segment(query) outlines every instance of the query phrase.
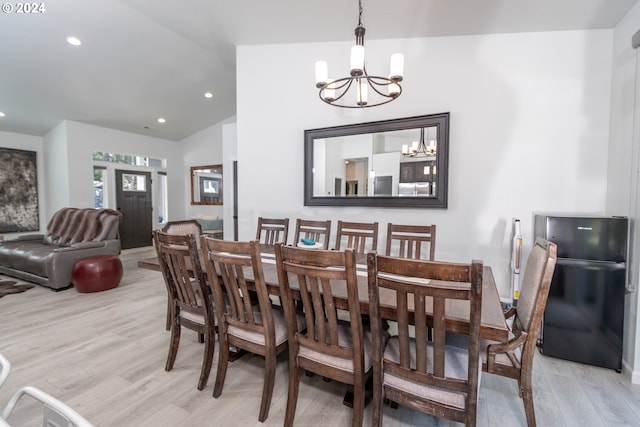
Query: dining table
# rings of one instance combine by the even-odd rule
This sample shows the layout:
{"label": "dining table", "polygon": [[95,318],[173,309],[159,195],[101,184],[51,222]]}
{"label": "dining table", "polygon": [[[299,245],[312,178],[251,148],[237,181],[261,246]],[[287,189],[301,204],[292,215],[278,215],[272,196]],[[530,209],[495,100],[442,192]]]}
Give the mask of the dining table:
{"label": "dining table", "polygon": [[[484,264],[483,269],[483,282],[480,335],[483,339],[502,342],[508,341],[509,335],[509,330],[504,317],[502,306],[497,289],[491,267]],[[468,310],[468,301],[448,301],[446,324],[447,330],[455,333],[468,334],[469,327]],[[280,296],[280,289],[277,269],[273,246],[261,245],[261,257],[264,277],[269,293],[274,296]],[[362,313],[369,314],[368,285],[366,255],[360,253],[356,258],[357,265],[356,269],[359,299]],[[394,321],[397,317],[397,310],[395,306],[395,296],[390,289],[380,289],[380,317]],[[138,260],[138,267],[161,272],[157,257]],[[337,290],[335,294],[337,309],[348,309],[348,304],[345,287],[343,292]],[[249,281],[253,276],[252,272],[246,272]],[[427,306],[427,315],[432,314]],[[295,297],[295,288],[292,289]]]}

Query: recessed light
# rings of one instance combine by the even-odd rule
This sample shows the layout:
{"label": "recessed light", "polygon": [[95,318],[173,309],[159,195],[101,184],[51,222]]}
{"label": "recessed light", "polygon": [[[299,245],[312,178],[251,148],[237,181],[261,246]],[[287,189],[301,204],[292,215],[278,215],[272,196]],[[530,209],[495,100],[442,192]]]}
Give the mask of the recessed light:
{"label": "recessed light", "polygon": [[207,92],[204,94],[205,98],[212,98],[213,96],[214,95],[210,92]]}
{"label": "recessed light", "polygon": [[75,46],[80,46],[82,43],[78,38],[71,36],[67,38],[67,42],[72,45]]}
{"label": "recessed light", "polygon": [[159,118],[157,119],[158,123],[164,123],[167,121],[163,118]]}
{"label": "recessed light", "polygon": [[5,117],[6,116],[5,113],[0,111],[0,117]]}

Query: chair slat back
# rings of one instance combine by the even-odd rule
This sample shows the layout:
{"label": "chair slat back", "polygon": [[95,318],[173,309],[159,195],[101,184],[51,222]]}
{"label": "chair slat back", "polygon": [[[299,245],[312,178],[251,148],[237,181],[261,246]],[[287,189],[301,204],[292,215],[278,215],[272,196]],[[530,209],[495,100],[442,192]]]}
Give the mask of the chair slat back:
{"label": "chair slat back", "polygon": [[210,308],[207,297],[208,293],[204,276],[194,235],[167,234],[157,230],[154,234],[154,241],[164,279],[170,294],[179,308],[194,314],[203,315]]}
{"label": "chair slat back", "polygon": [[[344,358],[353,358],[356,368],[361,370],[364,363],[363,354],[362,324],[358,294],[354,249],[342,251],[316,250],[276,245],[276,258],[280,284],[283,294],[283,302],[288,320],[295,310],[294,291],[298,294],[303,307],[307,327],[306,332],[296,333],[296,343],[316,351]],[[338,323],[347,319],[341,318],[334,299],[336,295],[348,297],[348,319],[353,340],[353,347],[340,342],[338,335]]]}
{"label": "chair slat back", "polygon": [[[385,256],[396,256],[402,258],[435,260],[436,231],[436,225],[420,226],[422,225],[404,225],[388,223]],[[428,245],[428,249],[425,249],[424,245]]]}
{"label": "chair slat back", "polygon": [[258,217],[258,223],[256,237],[257,240],[266,245],[274,245],[279,242],[286,244],[287,243],[289,223],[289,218],[281,218],[279,219]]}
{"label": "chair slat back", "polygon": [[364,254],[369,251],[373,251],[377,250],[378,236],[378,222],[369,223],[347,222],[340,220],[338,222],[335,250],[339,250],[342,248],[353,248],[357,254]]}
{"label": "chair slat back", "polygon": [[[476,411],[479,365],[480,320],[482,297],[483,263],[475,260],[470,264],[447,263],[382,256],[370,252],[367,257],[368,266],[370,310],[374,355],[374,369],[382,365],[382,371],[415,383],[436,387],[439,389],[465,393],[465,409],[461,412]],[[448,306],[466,304],[469,315],[469,338],[468,342],[467,375],[463,378],[453,375],[454,366],[447,366],[447,352],[451,351],[446,344]],[[383,358],[383,334],[379,309],[381,292],[394,294],[397,309],[398,339],[399,353],[396,360]],[[433,327],[433,341],[428,340],[428,329]],[[374,383],[382,375],[374,371]]]}
{"label": "chair slat back", "polygon": [[323,249],[329,249],[329,240],[331,228],[331,220],[321,221],[311,220],[297,219],[296,224],[296,228],[294,240],[294,246],[299,243],[301,238],[310,239],[323,243]]}
{"label": "chair slat back", "polygon": [[[219,240],[207,237],[202,237],[202,246],[204,254],[207,272],[219,320],[218,324],[226,329],[228,324],[254,332],[264,333],[268,336],[267,340],[275,341],[273,321],[270,301],[264,278],[261,258],[259,241],[241,242]],[[257,295],[260,311],[260,316],[256,315],[253,305],[252,295]],[[252,279],[253,286],[249,286],[247,278]]]}

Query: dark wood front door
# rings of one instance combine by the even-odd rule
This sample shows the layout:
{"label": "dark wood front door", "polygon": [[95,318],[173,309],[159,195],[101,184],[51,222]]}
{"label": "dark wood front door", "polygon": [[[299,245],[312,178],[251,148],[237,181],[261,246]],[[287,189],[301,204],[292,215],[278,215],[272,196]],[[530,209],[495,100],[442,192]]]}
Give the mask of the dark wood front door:
{"label": "dark wood front door", "polygon": [[152,245],[152,204],[151,181],[151,173],[147,172],[116,170],[116,196],[117,210],[121,212],[123,216],[120,226],[121,249],[125,249],[148,246]]}

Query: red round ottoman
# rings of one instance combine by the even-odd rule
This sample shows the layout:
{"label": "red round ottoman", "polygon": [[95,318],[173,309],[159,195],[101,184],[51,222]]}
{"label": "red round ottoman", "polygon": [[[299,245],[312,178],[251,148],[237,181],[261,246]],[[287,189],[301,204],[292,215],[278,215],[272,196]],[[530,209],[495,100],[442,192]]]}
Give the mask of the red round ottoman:
{"label": "red round ottoman", "polygon": [[78,260],[74,264],[72,271],[72,283],[77,291],[83,293],[99,292],[117,287],[123,275],[123,269],[122,264],[118,256],[112,255],[99,255]]}

